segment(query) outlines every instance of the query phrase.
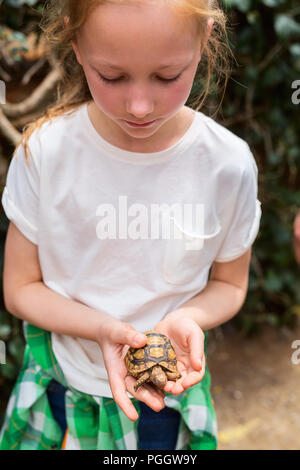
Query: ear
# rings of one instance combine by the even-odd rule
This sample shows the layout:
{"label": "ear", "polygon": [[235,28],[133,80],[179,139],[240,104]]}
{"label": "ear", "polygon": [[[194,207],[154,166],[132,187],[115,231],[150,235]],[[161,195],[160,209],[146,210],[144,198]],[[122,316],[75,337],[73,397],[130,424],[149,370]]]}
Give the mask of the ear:
{"label": "ear", "polygon": [[81,66],[82,65],[82,61],[81,60],[79,51],[77,42],[74,40],[72,41],[71,42],[72,46],[78,62]]}
{"label": "ear", "polygon": [[[75,39],[71,41],[72,46],[78,62],[81,66],[82,65],[81,58],[80,60],[80,55],[78,45],[75,36]],[[69,17],[67,16],[64,17],[64,22],[66,29],[68,29],[69,21]]]}

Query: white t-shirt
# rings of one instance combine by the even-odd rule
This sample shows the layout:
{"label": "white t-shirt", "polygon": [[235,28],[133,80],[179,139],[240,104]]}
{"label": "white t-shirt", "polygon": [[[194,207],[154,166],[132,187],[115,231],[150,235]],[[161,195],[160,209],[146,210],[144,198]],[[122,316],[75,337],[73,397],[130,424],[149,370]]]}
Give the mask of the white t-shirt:
{"label": "white t-shirt", "polygon": [[[30,155],[29,166],[25,163],[24,152],[21,145],[11,161],[1,202],[7,216],[30,241],[37,245],[44,284],[63,295],[129,323],[137,330],[142,332],[152,329],[168,313],[180,306],[205,288],[212,263],[229,261],[239,257],[253,244],[258,232],[261,214],[261,204],[257,197],[257,166],[247,143],[202,113],[194,111],[194,120],[184,136],[170,148],[156,153],[138,153],[123,150],[104,140],[94,128],[84,104],[75,111],[53,119],[34,131],[29,140]],[[96,342],[80,338],[52,333],[53,350],[69,384],[82,392],[101,396],[112,397],[100,348]],[[174,236],[164,233],[162,220],[167,220]],[[173,204],[182,209],[182,213],[169,211]],[[161,208],[165,218],[157,219],[157,207]]]}

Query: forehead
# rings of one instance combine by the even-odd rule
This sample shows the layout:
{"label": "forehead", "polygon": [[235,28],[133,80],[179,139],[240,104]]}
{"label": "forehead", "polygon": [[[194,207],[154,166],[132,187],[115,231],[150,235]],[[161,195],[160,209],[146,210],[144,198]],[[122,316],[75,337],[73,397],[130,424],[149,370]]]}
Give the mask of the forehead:
{"label": "forehead", "polygon": [[185,63],[198,48],[197,33],[197,25],[194,19],[182,16],[164,2],[150,2],[146,1],[141,3],[107,3],[97,6],[90,14],[78,33],[77,37],[80,48],[86,57],[94,63],[108,63],[120,68],[125,67],[127,63],[131,63],[136,59],[138,63],[142,60],[158,65],[162,68],[167,65]]}

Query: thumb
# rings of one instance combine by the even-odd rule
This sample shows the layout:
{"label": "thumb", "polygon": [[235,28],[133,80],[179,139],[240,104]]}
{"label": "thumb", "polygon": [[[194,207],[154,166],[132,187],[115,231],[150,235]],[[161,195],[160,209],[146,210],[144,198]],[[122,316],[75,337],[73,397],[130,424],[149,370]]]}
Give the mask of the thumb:
{"label": "thumb", "polygon": [[204,345],[204,341],[201,337],[203,334],[200,337],[199,333],[194,332],[190,335],[189,340],[189,346],[190,354],[191,366],[192,366],[194,370],[200,371],[201,370],[203,365]]}
{"label": "thumb", "polygon": [[142,333],[139,332],[133,327],[129,324],[123,323],[121,329],[120,327],[119,331],[115,331],[116,338],[116,342],[123,344],[125,344],[135,348],[141,347],[145,345],[147,341],[147,337]]}

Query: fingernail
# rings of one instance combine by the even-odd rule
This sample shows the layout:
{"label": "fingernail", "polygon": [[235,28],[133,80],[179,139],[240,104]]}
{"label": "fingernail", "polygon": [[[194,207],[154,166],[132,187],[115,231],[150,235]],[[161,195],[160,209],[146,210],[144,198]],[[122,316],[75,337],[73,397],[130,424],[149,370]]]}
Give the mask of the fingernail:
{"label": "fingernail", "polygon": [[196,362],[196,366],[197,364],[198,368],[202,368],[202,363],[201,359],[197,359]]}
{"label": "fingernail", "polygon": [[139,334],[135,336],[133,342],[134,346],[139,346],[142,341],[144,341],[144,336]]}

